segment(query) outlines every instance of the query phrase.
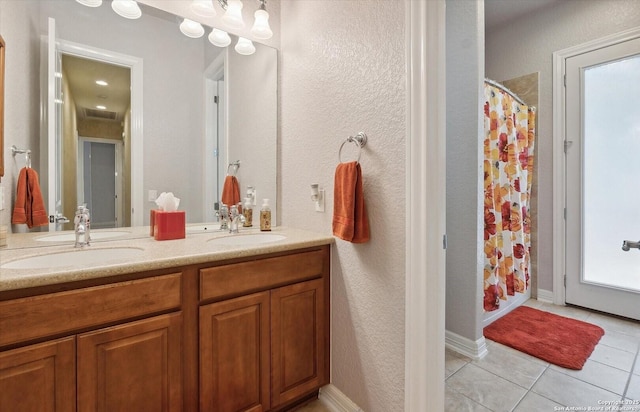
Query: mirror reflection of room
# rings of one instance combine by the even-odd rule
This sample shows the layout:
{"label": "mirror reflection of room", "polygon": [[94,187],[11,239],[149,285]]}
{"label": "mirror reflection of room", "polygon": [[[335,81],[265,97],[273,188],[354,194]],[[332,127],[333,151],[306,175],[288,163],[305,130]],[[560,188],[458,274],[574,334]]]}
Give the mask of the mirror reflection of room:
{"label": "mirror reflection of room", "polygon": [[[182,200],[180,208],[186,212],[187,223],[214,222],[229,163],[241,158],[243,167],[237,174],[243,198],[249,185],[255,187],[259,197],[272,199],[273,209],[277,207],[276,176],[277,102],[277,50],[254,41],[255,51],[250,55],[239,54],[234,46],[239,39],[231,34],[232,44],[226,47],[218,47],[205,35],[197,39],[186,36],[180,29],[181,17],[141,3],[142,16],[134,21],[115,14],[107,1],[99,7],[87,7],[73,0],[39,0],[22,3],[21,7],[34,19],[32,27],[23,31],[31,40],[31,52],[25,53],[28,69],[9,81],[25,84],[22,98],[29,109],[30,142],[19,142],[33,152],[33,167],[39,174],[48,217],[60,222],[50,224],[48,230],[67,230],[73,227],[64,220],[72,220],[78,206],[84,204],[91,210],[93,228],[149,225],[149,210],[156,208],[151,193],[172,192]],[[108,82],[108,86],[97,86],[99,64],[120,68],[122,77],[128,77],[128,105],[117,103],[114,89],[120,82]],[[85,101],[76,82],[77,74],[92,88],[92,102]],[[48,96],[46,78],[54,79],[56,96]],[[40,118],[40,112],[49,106],[58,108],[58,113]],[[55,45],[55,59],[59,66],[50,69],[50,45]],[[11,225],[10,232],[32,231],[21,225]],[[84,62],[83,69],[74,70],[71,63]],[[17,176],[18,170],[9,170],[9,174]],[[47,125],[47,118],[58,120]],[[213,28],[204,26],[207,34]]]}
{"label": "mirror reflection of room", "polygon": [[[72,217],[77,206],[85,203],[91,212],[92,228],[110,228],[130,225],[130,166],[131,162],[130,151],[131,76],[129,68],[66,54],[62,56],[63,113],[62,117],[63,149],[62,185],[63,191],[63,215]],[[64,229],[71,229],[71,223],[67,223]]]}

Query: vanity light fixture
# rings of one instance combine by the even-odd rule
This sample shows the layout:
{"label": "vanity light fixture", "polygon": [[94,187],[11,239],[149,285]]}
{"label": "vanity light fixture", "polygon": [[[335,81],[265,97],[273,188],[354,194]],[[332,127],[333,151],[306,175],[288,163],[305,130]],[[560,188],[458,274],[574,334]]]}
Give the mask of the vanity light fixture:
{"label": "vanity light fixture", "polygon": [[102,0],[75,0],[79,3],[85,6],[90,7],[97,7],[101,6],[102,2]]}
{"label": "vanity light fixture", "polygon": [[228,33],[224,31],[214,28],[211,32],[208,37],[209,41],[214,45],[218,47],[227,47],[231,43],[231,39]]}
{"label": "vanity light fixture", "polygon": [[209,18],[211,17],[215,17],[217,14],[212,2],[212,0],[192,0],[190,7],[192,11],[196,14],[200,16]]}
{"label": "vanity light fixture", "polygon": [[135,0],[113,0],[111,5],[113,10],[119,15],[125,18],[130,19],[137,19],[141,17],[142,13],[140,8]]}
{"label": "vanity light fixture", "polygon": [[251,30],[251,33],[256,39],[265,40],[270,38],[274,35],[269,25],[269,15],[266,9],[266,0],[257,0],[260,2],[260,6],[258,10],[254,13],[255,19],[254,24]]}
{"label": "vanity light fixture", "polygon": [[201,37],[204,33],[204,29],[201,24],[192,20],[185,18],[180,25],[180,31],[188,37],[193,38],[197,38]]}
{"label": "vanity light fixture", "polygon": [[97,80],[94,82],[98,85],[103,86],[107,86],[108,84],[109,83],[104,80]]}
{"label": "vanity light fixture", "polygon": [[239,37],[235,47],[236,52],[237,52],[242,55],[250,55],[254,53],[255,53],[256,49],[252,41],[243,37]]}
{"label": "vanity light fixture", "polygon": [[245,27],[245,24],[242,16],[242,12],[243,4],[241,0],[219,0],[219,2],[226,11],[221,20],[230,28],[235,29],[241,29]]}

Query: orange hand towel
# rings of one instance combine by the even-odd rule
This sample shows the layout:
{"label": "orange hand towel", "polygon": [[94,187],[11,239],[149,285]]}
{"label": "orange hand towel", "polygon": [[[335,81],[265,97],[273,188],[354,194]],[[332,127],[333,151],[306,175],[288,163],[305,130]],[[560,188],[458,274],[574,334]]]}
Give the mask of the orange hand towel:
{"label": "orange hand towel", "polygon": [[230,207],[236,205],[240,202],[240,193],[238,179],[234,176],[228,175],[225,179],[222,192],[222,203]]}
{"label": "orange hand towel", "polygon": [[39,183],[37,171],[26,167],[21,170],[18,178],[16,199],[12,217],[12,224],[27,224],[28,228],[36,226],[43,226],[49,223]]}
{"label": "orange hand towel", "polygon": [[362,175],[360,166],[358,162],[351,162],[347,163],[341,163],[336,167],[334,186],[334,204],[333,227],[333,234],[341,239],[349,241],[353,243],[362,243],[367,242],[370,238],[369,226],[363,192]]}

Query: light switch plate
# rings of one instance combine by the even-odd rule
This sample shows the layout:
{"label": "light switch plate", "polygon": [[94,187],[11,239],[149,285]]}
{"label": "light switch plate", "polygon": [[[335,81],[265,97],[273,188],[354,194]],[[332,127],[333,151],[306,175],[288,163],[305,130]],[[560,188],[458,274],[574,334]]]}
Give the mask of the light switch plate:
{"label": "light switch plate", "polygon": [[148,201],[151,202],[155,202],[158,196],[157,195],[157,190],[149,190],[148,193]]}

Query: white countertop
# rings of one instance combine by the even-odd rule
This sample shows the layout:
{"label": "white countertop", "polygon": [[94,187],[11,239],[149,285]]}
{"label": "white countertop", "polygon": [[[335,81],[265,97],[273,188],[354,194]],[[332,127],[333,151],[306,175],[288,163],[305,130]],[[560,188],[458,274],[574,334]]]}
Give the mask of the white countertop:
{"label": "white countertop", "polygon": [[[51,233],[8,234],[8,247],[0,249],[0,266],[9,262],[33,256],[56,254],[66,252],[82,253],[88,250],[112,248],[136,248],[144,250],[139,255],[122,259],[115,259],[100,263],[92,264],[74,262],[73,258],[69,258],[69,264],[50,268],[28,269],[14,269],[0,268],[0,291],[20,289],[146,271],[278,252],[330,244],[334,242],[333,236],[298,229],[283,227],[274,227],[271,232],[261,232],[256,228],[241,228],[239,235],[216,230],[199,233],[187,233],[185,239],[158,241],[149,236],[149,226],[143,227],[110,229],[129,232],[123,236],[102,240],[92,241],[91,246],[82,249],[74,247],[74,242],[43,242],[35,239]],[[232,245],[210,240],[228,236],[238,236],[265,233],[284,235],[285,239],[271,242],[246,245]]]}

